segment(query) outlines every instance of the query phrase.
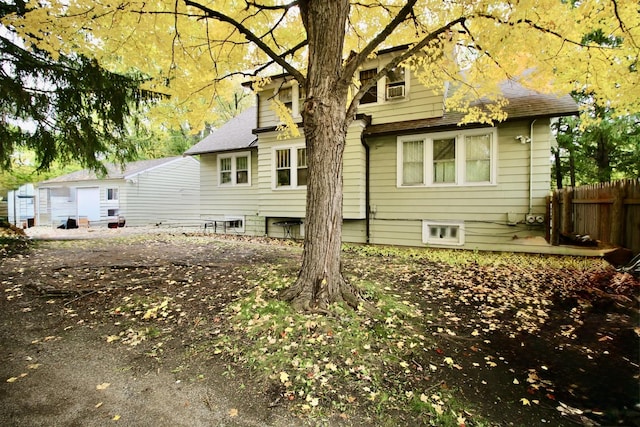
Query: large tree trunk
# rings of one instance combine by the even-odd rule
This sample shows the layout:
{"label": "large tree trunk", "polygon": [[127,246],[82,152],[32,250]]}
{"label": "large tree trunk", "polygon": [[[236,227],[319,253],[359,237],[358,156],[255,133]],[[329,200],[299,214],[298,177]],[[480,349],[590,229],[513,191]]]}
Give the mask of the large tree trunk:
{"label": "large tree trunk", "polygon": [[309,42],[309,63],[305,90],[307,95],[302,112],[307,151],[309,179],[307,185],[305,236],[302,265],[297,281],[281,295],[299,309],[322,308],[333,302],[345,301],[354,306],[357,302],[356,292],[343,278],[341,272],[342,217],[343,199],[343,158],[347,128],[353,119],[345,117],[349,81],[343,77],[342,58],[345,25],[349,10],[349,0],[307,0],[301,2],[300,7]]}

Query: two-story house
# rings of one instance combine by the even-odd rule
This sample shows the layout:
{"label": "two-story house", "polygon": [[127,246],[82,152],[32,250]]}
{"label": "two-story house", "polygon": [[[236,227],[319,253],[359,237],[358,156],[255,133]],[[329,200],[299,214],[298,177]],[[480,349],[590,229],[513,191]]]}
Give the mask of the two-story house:
{"label": "two-story house", "polygon": [[[484,250],[545,251],[522,244],[544,235],[546,221],[546,199],[550,189],[550,148],[554,141],[550,125],[552,118],[577,113],[577,106],[571,97],[547,95],[527,90],[515,82],[504,82],[501,90],[509,102],[505,108],[507,119],[493,126],[477,123],[460,125],[462,115],[445,111],[446,91],[435,91],[421,84],[408,69],[398,68],[369,91],[361,100],[356,118],[349,128],[344,156],[343,241],[362,243],[463,248]],[[207,220],[228,220],[224,230],[255,235],[303,237],[304,233],[306,183],[308,179],[304,136],[283,138],[273,100],[278,99],[290,110],[294,121],[301,123],[300,108],[305,95],[291,76],[281,75],[274,78],[257,93],[257,106],[246,111],[187,151],[187,155],[201,155],[201,218]],[[371,78],[398,50],[389,48],[367,63],[358,73],[361,81]]]}

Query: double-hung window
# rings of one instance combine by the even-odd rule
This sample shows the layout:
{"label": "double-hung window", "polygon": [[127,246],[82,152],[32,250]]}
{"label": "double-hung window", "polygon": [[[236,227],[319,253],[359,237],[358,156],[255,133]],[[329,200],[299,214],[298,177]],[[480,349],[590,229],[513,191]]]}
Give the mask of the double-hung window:
{"label": "double-hung window", "polygon": [[281,147],[274,149],[274,188],[296,188],[306,186],[308,177],[306,148],[302,146],[300,147]]}
{"label": "double-hung window", "polygon": [[398,138],[398,187],[433,186],[455,186],[488,185],[496,183],[496,172],[497,134],[495,129],[483,130],[478,130],[432,134],[404,136]]}
{"label": "double-hung window", "polygon": [[303,87],[299,85],[293,85],[291,86],[282,86],[277,89],[277,95],[278,99],[291,113],[292,117],[300,117],[304,102],[306,98],[306,95]]}
{"label": "double-hung window", "polygon": [[[368,89],[366,93],[362,97],[359,104],[367,104],[374,103],[378,102],[378,95],[377,84],[378,83],[374,82],[372,87]],[[359,78],[361,86],[363,86],[371,82],[377,74],[377,69],[373,68],[375,69],[371,69],[360,71]]]}
{"label": "double-hung window", "polygon": [[219,185],[223,186],[232,185],[250,185],[250,153],[245,152],[226,155],[222,155],[218,156],[219,180]]}
{"label": "double-hung window", "polygon": [[108,188],[107,191],[107,200],[110,201],[116,201],[119,199],[118,192],[118,188]]}
{"label": "double-hung window", "polygon": [[293,89],[292,85],[287,87],[283,87],[278,90],[278,97],[279,99],[284,105],[286,107],[291,111],[293,111]]}
{"label": "double-hung window", "polygon": [[405,97],[406,89],[405,74],[405,68],[401,67],[396,67],[389,71],[386,80],[386,100],[397,99],[401,99]]}

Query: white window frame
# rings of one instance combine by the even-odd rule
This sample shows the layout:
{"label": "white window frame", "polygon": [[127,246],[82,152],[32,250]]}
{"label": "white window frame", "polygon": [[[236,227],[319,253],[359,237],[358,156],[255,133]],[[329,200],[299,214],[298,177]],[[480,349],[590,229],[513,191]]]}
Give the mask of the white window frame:
{"label": "white window frame", "polygon": [[245,232],[245,216],[226,216],[226,214],[224,220],[227,221],[239,221],[241,225],[239,226],[241,227],[231,227],[233,226],[226,227],[226,231],[228,232],[243,233]]}
{"label": "white window frame", "polygon": [[[491,186],[497,184],[498,142],[497,128],[482,128],[462,131],[458,130],[446,132],[401,136],[397,137],[397,188],[432,187],[452,187]],[[490,148],[490,181],[472,182],[466,182],[466,161],[465,138],[487,134],[491,135]],[[455,182],[439,183],[433,181],[433,140],[451,139],[455,137]],[[423,141],[423,182],[415,184],[403,184],[403,142]]]}
{"label": "white window frame", "polygon": [[[365,103],[360,103],[359,108],[366,108],[370,106],[374,106],[389,103],[396,103],[408,100],[410,91],[410,70],[399,65],[395,68],[404,68],[404,83],[390,81],[388,75],[380,79],[376,82],[376,87],[377,93],[375,102]],[[388,98],[387,94],[387,90],[390,85],[397,86],[404,86],[404,95],[401,97]],[[364,67],[358,70],[358,80],[360,76],[359,72],[376,69],[376,74],[383,66],[373,66]]]}
{"label": "white window frame", "polygon": [[[384,79],[384,98],[386,102],[396,102],[404,100],[408,97],[409,89],[409,77],[410,69],[402,67],[399,65],[394,68],[402,68],[404,72],[404,82],[391,82],[387,75]],[[401,97],[388,98],[388,87],[396,87],[398,86],[404,86],[404,95]]]}
{"label": "white window frame", "polygon": [[[218,186],[222,187],[233,186],[251,186],[251,166],[252,160],[250,151],[242,151],[244,152],[239,152],[227,154],[221,154],[217,156],[217,176]],[[237,183],[237,159],[242,157],[247,157],[247,183]],[[226,183],[222,183],[221,174],[222,173],[221,164],[223,159],[231,159],[231,182]]]}
{"label": "white window frame", "polygon": [[[111,187],[106,189],[106,200],[110,202],[115,202],[119,201],[119,189],[116,187]],[[109,198],[110,192],[112,197],[110,197]]]}
{"label": "white window frame", "polygon": [[[451,221],[443,222],[437,221],[423,220],[422,225],[422,243],[430,245],[459,246],[465,245],[465,223],[462,221]],[[434,228],[446,230],[444,234],[434,237],[430,231]],[[451,230],[456,228],[456,237],[451,237]]]}
{"label": "white window frame", "polygon": [[[272,173],[272,190],[285,190],[306,189],[306,185],[298,185],[298,158],[297,154],[299,149],[306,148],[305,143],[300,144],[281,146],[276,146],[272,148],[272,159],[271,163]],[[289,167],[290,171],[290,185],[286,186],[277,186],[277,150],[289,150],[290,154],[290,163]],[[307,158],[307,169],[308,167],[308,156]]]}
{"label": "white window frame", "polygon": [[286,89],[291,89],[291,101],[287,101],[291,103],[291,114],[293,118],[300,118],[301,116],[302,103],[305,99],[300,99],[300,96],[303,89],[295,82],[291,84],[284,84],[275,88],[274,91],[274,96],[276,96],[278,100],[284,104],[287,103],[280,98],[279,91]]}

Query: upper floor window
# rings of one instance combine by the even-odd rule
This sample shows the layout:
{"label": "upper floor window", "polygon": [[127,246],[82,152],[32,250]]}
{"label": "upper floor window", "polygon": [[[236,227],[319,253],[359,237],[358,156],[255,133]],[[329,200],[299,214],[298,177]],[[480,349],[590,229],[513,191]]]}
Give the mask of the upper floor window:
{"label": "upper floor window", "polygon": [[386,83],[386,100],[404,98],[406,89],[405,78],[405,68],[401,67],[395,67],[387,74]]}
{"label": "upper floor window", "polygon": [[250,153],[246,152],[221,156],[218,156],[219,176],[219,185],[246,185],[250,184],[249,178],[250,176]]}
{"label": "upper floor window", "polygon": [[490,130],[477,130],[458,133],[454,132],[439,134],[407,136],[398,138],[398,186],[453,185],[464,185],[495,184],[496,178],[496,154],[497,146],[495,129]]}
{"label": "upper floor window", "polygon": [[[363,95],[360,101],[360,104],[377,103],[378,93],[377,85],[375,82],[372,87]],[[377,69],[373,68],[375,69],[371,69],[360,71],[359,77],[361,86],[363,86],[367,84],[373,80],[377,73]]]}
{"label": "upper floor window", "polygon": [[277,88],[277,98],[291,113],[293,117],[300,117],[304,102],[306,98],[306,95],[303,87],[293,84],[295,85],[284,86],[284,85]]}
{"label": "upper floor window", "polygon": [[108,188],[107,191],[107,200],[109,201],[113,201],[118,200],[118,188]]}
{"label": "upper floor window", "polygon": [[293,109],[293,89],[292,85],[287,87],[281,87],[278,91],[278,98],[288,109],[292,111]]}
{"label": "upper floor window", "polygon": [[308,177],[306,147],[285,147],[274,149],[274,187],[279,188],[294,188],[306,186]]}

